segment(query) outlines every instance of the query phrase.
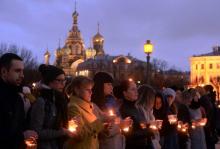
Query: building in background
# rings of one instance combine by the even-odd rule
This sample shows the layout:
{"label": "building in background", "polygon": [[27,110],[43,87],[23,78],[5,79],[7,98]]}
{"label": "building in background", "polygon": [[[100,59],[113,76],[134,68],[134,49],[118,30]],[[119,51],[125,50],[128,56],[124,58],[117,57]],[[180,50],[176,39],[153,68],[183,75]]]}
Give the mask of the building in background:
{"label": "building in background", "polygon": [[[135,58],[131,54],[125,55],[120,55],[112,56],[105,53],[104,44],[104,36],[100,32],[99,23],[98,25],[98,29],[96,34],[92,37],[90,45],[88,48],[86,48],[78,25],[78,17],[79,15],[76,9],[72,15],[73,23],[63,46],[59,45],[55,52],[55,60],[54,65],[58,66],[64,70],[67,76],[74,76],[83,75],[92,78],[96,73],[100,71],[104,71],[109,73],[115,78],[116,82],[126,79],[133,80],[138,84],[146,83],[146,79],[147,75],[146,70],[146,62]],[[171,86],[174,84],[181,84],[181,86],[185,85],[186,83],[184,75],[180,72],[170,74],[168,70],[165,74],[165,66],[162,61],[158,61],[154,63],[152,59],[152,63],[150,63],[150,68],[151,74],[149,83],[157,88],[161,88],[165,86]],[[50,53],[46,52],[44,56],[46,64],[49,64]],[[167,81],[172,80],[172,82]],[[170,79],[171,75],[172,79]]]}
{"label": "building in background", "polygon": [[62,68],[67,75],[74,75],[76,71],[78,64],[84,62],[85,58],[85,47],[83,39],[80,31],[78,27],[78,12],[75,10],[73,14],[72,13],[73,23],[72,27],[70,30],[68,34],[68,36],[63,47],[62,48],[59,46],[55,53],[55,65]]}
{"label": "building in background", "polygon": [[[144,62],[136,59],[129,55],[127,56],[120,55],[118,56],[111,56],[105,54],[104,45],[104,38],[100,32],[99,23],[98,25],[98,29],[96,34],[91,39],[92,43],[90,47],[86,48],[80,31],[78,25],[78,19],[79,13],[75,10],[72,16],[73,22],[72,27],[70,30],[63,46],[59,46],[55,51],[55,60],[54,65],[58,66],[64,70],[67,76],[73,76],[82,75],[90,77],[93,77],[96,72],[103,71],[109,72],[111,74],[117,79],[123,78],[124,79],[129,78],[132,72],[131,68],[133,68],[138,64],[134,64],[135,63],[140,63],[144,66]],[[46,64],[49,64],[50,54],[47,48],[44,58]],[[135,62],[132,64],[130,63]]]}
{"label": "building in background", "polygon": [[[220,90],[219,88],[220,86],[220,46],[215,46],[214,48],[213,46],[213,51],[209,53],[205,54],[197,55],[190,57],[190,78],[191,86],[202,86],[210,84],[213,85],[218,94],[219,94]],[[218,96],[219,98],[219,95]]]}

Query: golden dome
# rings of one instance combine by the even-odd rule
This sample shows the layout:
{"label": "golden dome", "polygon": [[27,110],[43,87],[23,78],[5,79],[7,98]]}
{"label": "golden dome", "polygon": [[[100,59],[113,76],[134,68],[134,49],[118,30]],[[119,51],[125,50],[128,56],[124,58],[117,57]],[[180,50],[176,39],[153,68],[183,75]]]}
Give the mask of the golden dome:
{"label": "golden dome", "polygon": [[98,32],[93,38],[93,42],[95,42],[104,41],[104,37]]}

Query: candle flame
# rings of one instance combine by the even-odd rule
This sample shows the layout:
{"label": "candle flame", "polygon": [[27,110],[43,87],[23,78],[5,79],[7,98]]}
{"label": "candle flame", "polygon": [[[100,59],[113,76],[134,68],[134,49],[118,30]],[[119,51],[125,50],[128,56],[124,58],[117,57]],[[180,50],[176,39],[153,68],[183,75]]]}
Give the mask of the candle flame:
{"label": "candle flame", "polygon": [[36,142],[35,138],[27,138],[29,139],[25,139],[25,143],[27,146],[28,147],[33,147],[37,145]]}
{"label": "candle flame", "polygon": [[68,130],[72,132],[75,132],[77,127],[79,126],[77,125],[75,120],[71,119],[73,120],[69,120],[68,125]]}
{"label": "candle flame", "polygon": [[109,114],[110,116],[114,116],[114,114],[113,110],[109,110]]}
{"label": "candle flame", "polygon": [[127,127],[123,128],[124,133],[125,132],[128,132],[129,131],[129,127]]}
{"label": "candle flame", "polygon": [[152,124],[152,125],[149,126],[149,128],[151,128],[153,130],[157,130],[157,126]]}

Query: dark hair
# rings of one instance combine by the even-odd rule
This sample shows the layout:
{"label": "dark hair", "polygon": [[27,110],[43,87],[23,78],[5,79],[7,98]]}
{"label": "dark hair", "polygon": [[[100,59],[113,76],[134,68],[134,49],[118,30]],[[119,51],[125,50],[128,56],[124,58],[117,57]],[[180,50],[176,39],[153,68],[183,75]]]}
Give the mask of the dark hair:
{"label": "dark hair", "polygon": [[123,98],[123,95],[122,90],[120,86],[121,85],[118,85],[114,87],[113,90],[113,94],[116,98],[121,99]]}
{"label": "dark hair", "polygon": [[109,83],[113,83],[113,79],[111,75],[109,73],[105,72],[99,72],[97,73],[96,73],[93,79],[94,82],[97,83],[102,83],[100,84]]}
{"label": "dark hair", "polygon": [[69,95],[76,95],[75,88],[79,88],[78,89],[82,87],[83,86],[87,86],[85,85],[92,84],[93,86],[93,80],[89,79],[88,77],[82,76],[78,76],[73,79],[72,80],[70,83],[70,84],[67,85],[66,89],[66,93]]}
{"label": "dark hair", "polygon": [[11,62],[14,60],[24,61],[23,60],[23,59],[17,55],[13,53],[7,53],[3,54],[0,58],[0,71],[3,67],[6,68],[8,70],[9,70],[11,66]]}
{"label": "dark hair", "polygon": [[106,99],[104,98],[106,98],[104,94],[104,83],[113,83],[113,79],[110,74],[109,74],[105,72],[99,72],[95,74],[94,79],[93,77],[94,85],[92,91],[93,93],[92,94],[91,101],[95,103],[99,108],[104,108],[104,106]]}
{"label": "dark hair", "polygon": [[127,80],[123,80],[123,82],[122,80],[119,86],[119,91],[120,89],[121,93],[122,98],[125,98],[123,92],[128,90],[128,89],[130,85],[131,81]]}
{"label": "dark hair", "polygon": [[[155,96],[154,109],[153,107],[154,110],[153,111],[156,119],[164,119],[162,118],[166,117],[167,112],[168,108],[168,104],[167,101],[166,101],[164,96],[161,91],[157,91]],[[161,99],[161,103],[162,105],[160,109],[156,109],[156,97],[159,97]]]}
{"label": "dark hair", "polygon": [[214,89],[212,85],[205,85],[204,88],[206,91],[207,92],[213,92],[213,88]]}
{"label": "dark hair", "polygon": [[52,65],[49,65],[41,64],[38,69],[41,74],[43,83],[47,84],[55,80],[57,76],[62,75],[60,74],[65,74],[65,73],[62,69]]}

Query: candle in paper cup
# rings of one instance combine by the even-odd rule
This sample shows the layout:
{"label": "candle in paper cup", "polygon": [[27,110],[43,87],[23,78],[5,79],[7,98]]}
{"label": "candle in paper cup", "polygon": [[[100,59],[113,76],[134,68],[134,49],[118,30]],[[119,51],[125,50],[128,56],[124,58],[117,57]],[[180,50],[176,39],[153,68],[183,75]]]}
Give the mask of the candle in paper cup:
{"label": "candle in paper cup", "polygon": [[157,130],[158,129],[156,125],[154,124],[150,124],[149,128],[153,130]]}
{"label": "candle in paper cup", "polygon": [[124,133],[125,132],[128,132],[129,131],[129,127],[127,127],[123,128]]}
{"label": "candle in paper cup", "polygon": [[161,129],[162,127],[163,120],[156,120],[156,124],[158,129]]}
{"label": "candle in paper cup", "polygon": [[178,121],[178,125],[177,126],[178,130],[181,130],[183,123],[182,121]]}
{"label": "candle in paper cup", "polygon": [[183,124],[182,128],[182,132],[186,133],[188,129],[188,123],[184,123],[186,124]]}
{"label": "candle in paper cup", "polygon": [[192,129],[194,129],[196,128],[196,123],[194,122],[192,122],[192,127],[191,125]]}
{"label": "candle in paper cup", "polygon": [[154,130],[158,130],[156,123],[156,121],[151,121],[149,127],[150,129]]}
{"label": "candle in paper cup", "polygon": [[182,132],[186,132],[186,128],[184,126],[181,130]]}
{"label": "candle in paper cup", "polygon": [[187,133],[188,128],[188,124],[183,124],[181,130],[181,131],[185,133],[186,131]]}
{"label": "candle in paper cup", "polygon": [[75,120],[72,119],[68,121],[68,130],[72,132],[75,132],[77,127],[78,127],[78,126]]}
{"label": "candle in paper cup", "polygon": [[199,123],[200,126],[205,126],[207,122],[207,118],[204,118],[200,120]]}
{"label": "candle in paper cup", "polygon": [[30,138],[25,139],[25,143],[27,146],[28,147],[36,147],[37,145],[36,139],[34,137],[30,137]]}
{"label": "candle in paper cup", "polygon": [[109,110],[109,116],[115,116],[115,114],[113,110]]}
{"label": "candle in paper cup", "polygon": [[146,129],[146,122],[140,122],[140,126],[142,129]]}
{"label": "candle in paper cup", "polygon": [[170,124],[175,124],[177,121],[177,115],[168,115],[168,119]]}

